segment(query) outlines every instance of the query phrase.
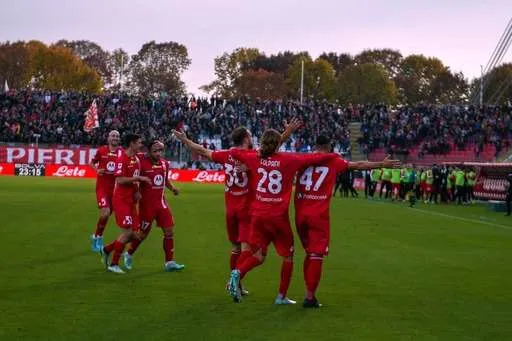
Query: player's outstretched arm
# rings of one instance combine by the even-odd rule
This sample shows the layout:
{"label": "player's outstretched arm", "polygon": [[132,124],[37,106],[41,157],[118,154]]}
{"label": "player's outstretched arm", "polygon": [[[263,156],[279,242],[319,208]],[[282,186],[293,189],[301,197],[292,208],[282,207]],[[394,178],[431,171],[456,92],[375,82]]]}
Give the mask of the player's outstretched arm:
{"label": "player's outstretched arm", "polygon": [[189,149],[189,150],[209,159],[210,161],[214,161],[212,159],[212,151],[188,139],[185,133],[181,131],[172,130],[173,135]]}
{"label": "player's outstretched arm", "polygon": [[285,129],[284,131],[281,135],[281,139],[280,146],[286,142],[296,130],[298,130],[302,124],[302,122],[297,118],[293,118],[288,124],[285,120],[284,126],[285,124]]}
{"label": "player's outstretched arm", "polygon": [[130,184],[144,182],[148,184],[151,184],[151,180],[147,177],[143,176],[139,176],[127,177],[119,176],[117,177],[116,178],[116,183],[120,184],[121,185],[128,185]]}
{"label": "player's outstretched arm", "polygon": [[170,181],[167,181],[166,187],[176,196],[180,193],[179,189],[176,187],[175,187],[173,183],[169,180]]}
{"label": "player's outstretched arm", "polygon": [[106,171],[103,169],[99,169],[99,152],[100,154],[99,148],[96,152],[96,154],[92,160],[89,165],[99,174],[101,175]]}
{"label": "player's outstretched arm", "polygon": [[330,161],[336,158],[339,158],[339,155],[334,153],[290,153],[290,155],[294,155],[297,161],[298,168],[314,165],[320,165]]}
{"label": "player's outstretched arm", "polygon": [[357,162],[349,162],[349,169],[356,170],[378,169],[379,168],[400,168],[402,163],[398,160],[392,160],[389,155],[383,160],[384,161],[378,162],[359,161]]}

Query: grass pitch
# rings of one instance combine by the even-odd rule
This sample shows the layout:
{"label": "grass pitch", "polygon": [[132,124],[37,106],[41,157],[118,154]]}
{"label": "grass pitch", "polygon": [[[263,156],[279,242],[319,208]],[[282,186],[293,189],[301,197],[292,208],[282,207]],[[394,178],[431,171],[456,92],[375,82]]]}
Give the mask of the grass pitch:
{"label": "grass pitch", "polygon": [[[226,239],[222,185],[179,185],[183,193],[178,197],[168,197],[177,223],[175,243],[177,260],[188,266],[183,273],[164,273],[160,230],[155,228],[134,258],[134,271],[123,276],[106,273],[98,257],[91,252],[88,239],[94,228],[97,216],[93,181],[40,178],[1,177],[0,184],[1,249],[0,255],[0,340],[245,340],[508,340],[512,340],[512,220],[488,210],[482,205],[467,207],[419,205],[417,209],[408,209],[407,205],[335,198],[332,207],[332,241],[318,295],[324,306],[321,310],[305,310],[300,306],[274,307],[272,303],[278,287],[280,262],[272,250],[266,264],[249,274],[245,282],[252,294],[240,304],[234,304],[225,292],[230,246]],[[290,297],[302,301],[304,286],[302,276],[303,253],[296,239],[297,252]],[[106,232],[106,242],[112,240],[119,232],[111,220]]]}

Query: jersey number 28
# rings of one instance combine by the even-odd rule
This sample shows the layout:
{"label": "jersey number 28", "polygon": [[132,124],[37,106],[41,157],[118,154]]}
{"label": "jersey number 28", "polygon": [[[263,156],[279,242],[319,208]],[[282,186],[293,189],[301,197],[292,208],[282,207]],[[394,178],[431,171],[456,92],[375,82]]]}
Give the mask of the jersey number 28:
{"label": "jersey number 28", "polygon": [[258,183],[257,190],[258,192],[265,193],[269,192],[272,194],[279,194],[282,189],[282,173],[278,170],[272,170],[269,172],[262,168],[258,168],[258,174],[260,175],[260,179]]}

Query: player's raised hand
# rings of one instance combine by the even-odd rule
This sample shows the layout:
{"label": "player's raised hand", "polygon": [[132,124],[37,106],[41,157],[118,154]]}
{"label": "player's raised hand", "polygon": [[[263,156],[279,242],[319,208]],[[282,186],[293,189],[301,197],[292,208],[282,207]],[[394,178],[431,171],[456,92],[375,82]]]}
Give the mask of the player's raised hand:
{"label": "player's raised hand", "polygon": [[400,160],[395,160],[391,159],[391,155],[387,155],[387,157],[383,160],[382,165],[383,163],[383,168],[399,168],[401,167],[401,163]]}
{"label": "player's raised hand", "polygon": [[187,138],[186,133],[182,131],[178,131],[173,129],[171,132],[179,141],[184,142]]}
{"label": "player's raised hand", "polygon": [[284,121],[284,126],[286,131],[289,131],[294,132],[299,129],[302,125],[302,122],[299,118],[293,117],[290,122]]}

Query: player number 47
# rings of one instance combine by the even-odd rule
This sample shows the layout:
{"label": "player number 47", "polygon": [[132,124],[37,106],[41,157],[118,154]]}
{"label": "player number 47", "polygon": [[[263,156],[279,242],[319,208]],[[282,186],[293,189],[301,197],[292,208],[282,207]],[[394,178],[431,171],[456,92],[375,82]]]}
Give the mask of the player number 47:
{"label": "player number 47", "polygon": [[[299,180],[300,185],[304,186],[306,191],[314,190],[312,191],[318,191],[325,179],[329,171],[329,167],[315,167],[311,166],[306,169],[303,174]],[[313,184],[313,173],[319,174],[317,181]]]}

